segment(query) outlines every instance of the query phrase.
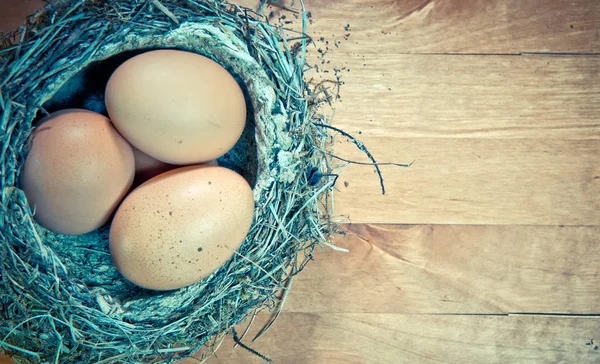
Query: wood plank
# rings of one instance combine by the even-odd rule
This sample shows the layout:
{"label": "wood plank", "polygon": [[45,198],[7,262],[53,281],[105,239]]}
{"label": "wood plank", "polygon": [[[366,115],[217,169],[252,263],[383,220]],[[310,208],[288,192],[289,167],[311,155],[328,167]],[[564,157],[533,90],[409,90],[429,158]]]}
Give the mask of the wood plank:
{"label": "wood plank", "polygon": [[[342,39],[347,32],[343,28],[350,23],[350,40],[341,44],[351,53],[355,52],[381,54],[392,53],[497,53],[541,52],[592,53],[600,52],[600,2],[593,0],[524,1],[516,0],[491,1],[479,0],[402,0],[305,0],[306,8],[311,11],[313,22],[310,32],[315,36]],[[3,0],[0,18],[0,31],[5,31],[22,24],[22,19],[44,4],[41,0]],[[233,0],[234,3],[256,8],[259,0]]]}
{"label": "wood plank", "polygon": [[304,272],[295,278],[284,308],[285,312],[346,313],[491,313],[536,312],[582,314],[600,314],[600,272],[599,227],[490,226],[414,226],[353,224],[345,226],[347,237],[338,237],[334,244],[350,250],[350,254],[328,250],[317,253]]}
{"label": "wood plank", "polygon": [[[388,191],[383,196],[372,166],[350,165],[339,177],[335,202],[335,214],[348,215],[352,223],[451,224],[479,224],[600,225],[600,140],[460,139],[440,139],[378,137],[372,138],[364,137],[363,142],[380,162],[407,162],[417,160],[410,168],[387,166],[381,167]],[[365,161],[365,157],[353,145],[338,138],[335,153],[347,159]]]}
{"label": "wood plank", "polygon": [[[344,34],[350,34],[349,40],[341,45],[350,53],[357,52],[362,54],[427,53],[489,53],[493,54],[531,52],[600,53],[600,3],[596,0],[558,0],[552,1],[536,0],[532,1],[512,0],[491,1],[483,0],[323,0],[305,0],[306,7],[312,12],[313,24],[310,32],[315,36],[341,39]],[[350,24],[350,32],[344,30],[346,24]]]}
{"label": "wood plank", "polygon": [[[343,364],[462,363],[595,363],[600,362],[600,353],[596,346],[600,330],[600,318],[547,317],[533,316],[464,316],[442,315],[359,314],[336,314],[283,313],[268,334],[252,344],[251,340],[265,321],[265,314],[257,318],[244,342],[279,364]],[[227,338],[215,356],[208,360],[208,364],[229,363],[265,363],[260,359],[240,347],[234,348],[232,338]],[[179,363],[184,364],[199,363],[194,359],[189,358]],[[243,331],[244,325],[237,330]],[[591,339],[595,342],[589,346]]]}
{"label": "wood plank", "polygon": [[[336,105],[335,125],[352,133],[362,132],[362,136],[372,137],[469,138],[600,139],[600,57],[499,56],[389,55],[384,56],[339,53],[329,58],[331,65],[348,67],[350,71],[343,74],[345,85],[341,89],[342,102]],[[320,77],[331,77],[331,73],[319,73]]]}
{"label": "wood plank", "polygon": [[[541,0],[528,1],[512,0],[491,1],[477,0],[304,0],[306,8],[312,15],[309,33],[316,39],[323,37],[329,39],[331,44],[336,40],[342,41],[339,45],[347,54],[355,54],[440,53],[503,54],[540,53],[600,53],[600,3],[594,0],[561,0],[549,2]],[[267,12],[272,11],[276,22],[278,15],[287,15],[283,22],[289,22],[292,16],[272,5]],[[236,0],[232,2],[255,9],[259,0]],[[280,0],[281,3],[299,5],[297,0]]]}

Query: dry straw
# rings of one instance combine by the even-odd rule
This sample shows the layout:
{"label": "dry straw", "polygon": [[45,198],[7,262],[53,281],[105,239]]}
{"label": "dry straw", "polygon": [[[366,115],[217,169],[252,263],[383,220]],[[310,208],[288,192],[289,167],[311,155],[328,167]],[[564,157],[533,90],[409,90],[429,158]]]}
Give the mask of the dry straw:
{"label": "dry straw", "polygon": [[[303,78],[307,67],[304,54],[311,41],[306,32],[306,13],[300,1],[295,9],[303,26],[302,31],[294,32],[274,25],[260,12],[213,0],[90,0],[86,1],[54,1],[28,20],[27,24],[11,34],[13,45],[5,39],[0,55],[0,179],[0,203],[2,215],[0,222],[0,348],[21,362],[120,363],[149,362],[171,362],[199,351],[208,356],[221,341],[234,327],[263,309],[279,310],[294,276],[304,268],[316,247],[327,245],[336,227],[331,223],[333,176],[331,158],[327,151],[331,142],[329,122],[320,109],[332,96],[325,88],[312,86]],[[124,52],[154,48],[175,48],[204,54],[218,61],[234,74],[247,93],[252,113],[245,134],[237,148],[220,161],[244,174],[253,183],[256,203],[255,219],[247,239],[228,262],[208,278],[187,288],[160,293],[139,289],[122,279],[112,264],[108,250],[106,227],[82,236],[68,237],[53,234],[36,225],[24,195],[18,187],[18,175],[27,152],[29,138],[35,121],[51,110],[56,95],[70,90],[77,95],[77,76],[102,61]]]}

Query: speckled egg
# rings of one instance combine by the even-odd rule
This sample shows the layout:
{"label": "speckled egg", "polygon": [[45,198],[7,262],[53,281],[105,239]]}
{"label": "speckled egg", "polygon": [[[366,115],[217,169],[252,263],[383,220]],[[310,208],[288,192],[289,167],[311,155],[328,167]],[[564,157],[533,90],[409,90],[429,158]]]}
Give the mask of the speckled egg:
{"label": "speckled egg", "polygon": [[242,134],[246,120],[246,104],[243,92],[233,76],[223,67],[209,58],[194,53],[176,50],[155,50],[140,54],[128,60],[118,67],[111,76],[106,88],[106,106],[111,119],[119,131],[131,144],[151,157],[167,163],[179,165],[202,163],[220,157],[233,147]]}
{"label": "speckled egg", "polygon": [[247,235],[253,219],[254,203],[252,189],[242,176],[226,168],[207,165],[195,165],[171,170],[144,183],[128,195],[115,214],[110,231],[110,250],[114,264],[122,275],[131,282],[142,287],[155,290],[169,290],[184,287],[199,281],[214,272],[231,257]]}
{"label": "speckled egg", "polygon": [[21,186],[32,208],[35,212],[34,218],[40,225],[56,233],[70,235],[83,234],[96,229],[106,223],[133,182],[134,170],[133,153],[130,146],[117,131],[106,117],[91,111],[76,109],[68,109],[51,114],[43,119],[33,133],[32,144],[21,174]]}
{"label": "speckled egg", "polygon": [[40,225],[56,233],[72,235],[87,233],[105,224],[129,189],[134,179],[134,159],[131,147],[112,125],[109,119],[100,114],[80,109],[68,109],[51,114],[42,120],[33,133],[31,147],[20,176],[21,186],[34,212],[34,218]]}

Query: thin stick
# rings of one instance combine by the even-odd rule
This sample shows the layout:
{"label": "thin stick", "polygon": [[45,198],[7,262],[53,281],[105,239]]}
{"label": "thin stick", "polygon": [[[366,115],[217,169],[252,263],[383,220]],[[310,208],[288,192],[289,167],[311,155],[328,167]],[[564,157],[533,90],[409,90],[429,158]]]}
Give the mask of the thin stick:
{"label": "thin stick", "polygon": [[249,262],[258,268],[262,271],[274,281],[278,283],[278,285],[281,285],[281,283],[274,277],[265,270],[259,265],[255,262],[251,260],[243,255],[232,249],[230,249],[233,253],[241,257]]}
{"label": "thin stick", "polygon": [[275,322],[278,318],[283,309],[283,307],[286,301],[288,295],[291,289],[290,290],[292,282],[292,281],[294,277],[292,274],[288,280],[284,294],[281,300],[276,313],[272,319],[270,320],[268,324],[266,324],[252,340],[252,342],[254,342],[259,339],[262,335],[266,333]]}
{"label": "thin stick", "polygon": [[164,13],[179,26],[180,23],[176,16],[169,10],[158,0],[152,0],[153,4],[160,10]]}
{"label": "thin stick", "polygon": [[[255,319],[257,312],[255,311],[252,316],[250,321],[246,328],[242,334],[240,338],[240,340],[244,340],[243,339],[249,330],[249,329],[253,323]],[[237,342],[234,346],[234,348],[238,346]]]}
{"label": "thin stick", "polygon": [[365,153],[372,162],[375,168],[379,178],[382,192],[382,195],[385,195],[385,189],[384,182],[378,163],[362,142],[357,139],[348,133],[340,129],[326,124],[318,123],[313,123],[313,125],[320,127],[327,128],[338,132],[348,138],[356,145],[358,149]]}
{"label": "thin stick", "polygon": [[251,348],[242,343],[239,339],[236,331],[235,328],[232,328],[233,340],[243,348],[255,355],[264,360],[268,363],[273,363],[273,361],[267,357],[263,355]]}
{"label": "thin stick", "polygon": [[374,166],[376,165],[383,166],[390,165],[402,167],[407,167],[405,168],[412,166],[416,160],[414,160],[408,164],[404,164],[392,162],[382,162],[374,163],[362,162],[354,161],[346,159],[325,151],[322,151],[323,153],[328,155],[334,158],[351,164],[364,165]]}
{"label": "thin stick", "polygon": [[14,346],[3,341],[0,341],[0,346],[4,346],[14,350],[16,350],[23,353],[34,356],[39,359],[39,354],[22,348],[15,346]]}

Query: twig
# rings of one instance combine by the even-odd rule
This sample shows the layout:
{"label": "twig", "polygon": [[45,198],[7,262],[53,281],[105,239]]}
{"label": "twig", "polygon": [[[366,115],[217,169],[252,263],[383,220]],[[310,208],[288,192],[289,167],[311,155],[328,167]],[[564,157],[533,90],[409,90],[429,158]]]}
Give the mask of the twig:
{"label": "twig", "polygon": [[285,303],[288,295],[290,291],[291,285],[294,277],[292,274],[288,280],[286,287],[284,291],[283,296],[278,306],[277,311],[273,317],[256,335],[252,340],[253,343],[257,340],[268,331],[278,318],[283,309]]}
{"label": "twig", "polygon": [[160,10],[164,13],[174,22],[179,25],[180,23],[176,16],[158,0],[152,0],[152,3]]}
{"label": "twig", "polygon": [[[256,317],[257,312],[255,311],[252,316],[249,323],[242,334],[240,340],[244,340],[243,339],[249,330],[254,321]],[[234,348],[237,347],[237,342],[235,346],[234,344]]]}
{"label": "twig", "polygon": [[243,348],[262,359],[266,362],[269,363],[273,363],[273,361],[267,357],[253,349],[242,343],[239,339],[236,331],[235,328],[232,328],[232,332],[234,341]]}
{"label": "twig", "polygon": [[408,164],[404,164],[392,162],[380,162],[376,163],[360,162],[346,159],[325,151],[322,151],[323,153],[328,155],[334,158],[351,164],[363,165],[376,166],[374,165],[384,166],[389,165],[401,167],[405,167],[407,168],[413,165],[416,160],[414,160]]}
{"label": "twig", "polygon": [[327,128],[338,132],[348,138],[356,145],[358,149],[365,153],[372,162],[372,164],[375,168],[379,178],[381,187],[382,195],[385,195],[385,190],[384,181],[380,170],[379,165],[375,159],[362,142],[357,139],[348,133],[340,129],[326,124],[318,123],[313,123],[313,125],[320,127]]}

